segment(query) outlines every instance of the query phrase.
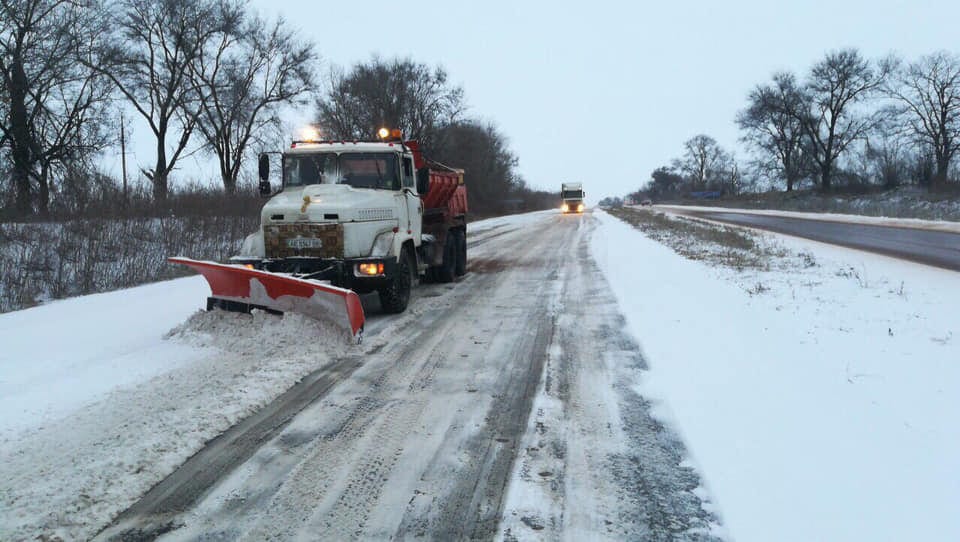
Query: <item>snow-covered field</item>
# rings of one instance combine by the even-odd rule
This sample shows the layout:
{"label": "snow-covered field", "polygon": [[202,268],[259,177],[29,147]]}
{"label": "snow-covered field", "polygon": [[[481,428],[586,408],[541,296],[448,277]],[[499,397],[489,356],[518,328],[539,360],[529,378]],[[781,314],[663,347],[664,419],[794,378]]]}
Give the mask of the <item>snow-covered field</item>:
{"label": "snow-covered field", "polygon": [[959,540],[960,526],[954,519],[960,499],[960,424],[960,274],[884,257],[770,234],[762,236],[806,257],[767,271],[737,271],[712,267],[684,258],[609,215],[598,213],[602,225],[591,246],[650,365],[641,393],[658,401],[662,417],[680,431],[721,512],[726,527],[736,540]]}
{"label": "snow-covered field", "polygon": [[[603,272],[649,368],[638,377],[619,364],[626,383],[656,404],[656,414],[682,436],[691,456],[686,461],[702,474],[708,499],[729,537],[738,540],[959,540],[960,526],[954,519],[960,495],[960,274],[807,241],[762,235],[791,254],[767,270],[736,271],[689,260],[611,216],[598,212],[582,220],[597,220],[591,254]],[[209,440],[283,392],[303,376],[331,362],[350,348],[340,336],[312,320],[197,312],[208,292],[204,279],[195,277],[53,303],[0,316],[0,499],[0,540],[58,535],[67,540],[89,538]],[[487,231],[554,218],[554,212],[497,218],[470,226],[473,232]],[[537,499],[529,487],[512,483],[507,508],[524,509],[524,494]],[[617,366],[621,345],[594,344],[605,364]],[[536,416],[563,418],[547,396],[536,399]],[[532,418],[524,442],[530,441],[539,419]]]}

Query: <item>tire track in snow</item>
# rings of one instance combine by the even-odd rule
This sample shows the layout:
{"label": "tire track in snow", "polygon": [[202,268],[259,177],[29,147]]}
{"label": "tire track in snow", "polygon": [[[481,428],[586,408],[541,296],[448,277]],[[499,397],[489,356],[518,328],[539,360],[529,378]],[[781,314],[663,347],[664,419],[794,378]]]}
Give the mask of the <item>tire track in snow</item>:
{"label": "tire track in snow", "polygon": [[588,243],[596,224],[589,215],[584,217],[567,257],[571,264],[564,268],[561,315],[542,383],[515,471],[515,479],[499,535],[505,541],[521,538],[639,540],[715,540],[710,528],[720,520],[705,510],[711,504],[702,501],[699,475],[683,462],[687,451],[678,436],[651,416],[651,404],[634,390],[646,366],[638,344],[624,332],[625,323],[598,267],[590,256]]}
{"label": "tire track in snow", "polygon": [[[519,308],[501,304],[500,309],[507,311],[505,323],[512,326],[525,320],[533,327],[531,331],[509,339],[495,351],[507,350],[503,354],[514,363],[502,366],[498,379],[500,392],[486,414],[484,430],[474,435],[461,450],[459,468],[470,472],[470,476],[460,476],[456,485],[428,504],[427,511],[436,508],[438,515],[427,514],[412,503],[398,533],[402,536],[425,534],[443,540],[489,538],[495,534],[502,511],[504,492],[516,456],[518,441],[529,417],[535,391],[545,362],[547,345],[551,340],[556,314],[549,309],[554,302],[551,290],[557,279],[556,271],[550,271],[526,284],[533,290],[536,301],[535,306]],[[547,261],[528,261],[519,268],[541,267],[543,273],[562,263],[555,258],[559,248],[568,242],[563,236],[559,241],[540,237],[535,245],[527,247],[528,259]],[[425,474],[424,481],[442,486],[451,473],[442,468]],[[510,337],[504,325],[496,335]]]}

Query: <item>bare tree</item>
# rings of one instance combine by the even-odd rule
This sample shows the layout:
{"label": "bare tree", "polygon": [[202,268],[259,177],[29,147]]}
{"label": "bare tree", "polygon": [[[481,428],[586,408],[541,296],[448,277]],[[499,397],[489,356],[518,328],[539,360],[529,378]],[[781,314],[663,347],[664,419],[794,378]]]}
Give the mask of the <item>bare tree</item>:
{"label": "bare tree", "polygon": [[311,92],[314,85],[314,69],[317,57],[312,44],[298,41],[295,34],[283,20],[278,20],[271,26],[258,17],[252,17],[238,28],[239,32],[223,32],[215,42],[211,42],[206,53],[197,56],[191,72],[196,86],[201,90],[200,115],[197,127],[206,144],[217,157],[221,177],[227,193],[235,192],[243,157],[250,143],[258,140],[265,129],[279,125],[279,106],[292,103]]}
{"label": "bare tree", "polygon": [[909,168],[909,158],[904,146],[902,138],[890,133],[881,133],[865,141],[863,152],[868,168],[869,175],[874,178],[885,188],[891,189],[901,185],[907,177]]}
{"label": "bare tree", "polygon": [[[97,34],[105,31],[109,18],[103,9],[94,9],[96,4],[85,5],[80,17],[71,20],[74,47],[67,56],[70,63],[64,70],[60,84],[50,89],[45,101],[47,114],[36,117],[34,128],[43,150],[39,162],[40,168],[39,183],[40,191],[38,204],[41,212],[46,212],[51,202],[51,192],[66,183],[70,177],[91,176],[96,168],[93,162],[94,155],[115,141],[109,129],[112,118],[110,111],[114,88],[110,81],[99,72],[88,68],[85,60],[99,55]],[[51,175],[57,175],[57,185],[52,184]]]}
{"label": "bare tree", "polygon": [[687,140],[684,144],[685,152],[683,157],[674,161],[674,168],[684,174],[689,180],[692,189],[698,190],[732,188],[730,184],[740,177],[732,155],[720,147],[716,140],[709,136],[701,134]]}
{"label": "bare tree", "polygon": [[519,161],[510,149],[508,140],[493,124],[473,121],[461,121],[443,127],[438,138],[443,143],[427,149],[432,159],[465,170],[464,178],[470,192],[470,205],[472,210],[481,213],[495,213],[504,210],[504,200],[512,197],[518,190],[522,192],[524,185],[516,169]]}
{"label": "bare tree", "polygon": [[[34,102],[31,95],[31,79],[27,72],[32,59],[27,57],[47,35],[53,32],[46,23],[53,19],[57,10],[63,2],[31,3],[3,0],[0,6],[3,15],[0,19],[3,54],[0,58],[0,71],[3,77],[4,95],[10,101],[4,112],[1,127],[5,144],[9,145],[14,185],[16,190],[15,207],[18,215],[26,217],[32,210],[31,182],[38,146],[31,129],[31,106]],[[47,52],[43,57],[50,57]],[[42,32],[35,31],[42,28]]]}
{"label": "bare tree", "polygon": [[105,146],[108,140],[102,133],[106,105],[111,89],[98,73],[81,62],[95,53],[95,37],[104,27],[104,14],[99,3],[94,1],[40,0],[17,1],[0,0],[0,93],[5,99],[0,111],[0,146],[9,148],[15,196],[15,210],[20,217],[29,214],[35,204],[40,214],[46,214],[49,205],[51,176],[54,170],[77,169],[79,162]]}
{"label": "bare tree", "polygon": [[786,72],[774,74],[772,84],[759,85],[751,91],[748,97],[748,107],[737,115],[737,123],[744,134],[741,139],[761,154],[758,164],[760,170],[780,177],[786,181],[786,191],[792,191],[797,183],[804,178],[809,169],[809,158],[803,147],[803,126],[795,113],[803,108],[802,95],[794,75]]}
{"label": "bare tree", "polygon": [[[200,94],[190,77],[191,67],[204,52],[208,43],[225,33],[234,32],[243,12],[241,5],[229,0],[120,0],[118,7],[121,11],[117,24],[119,39],[108,37],[113,44],[108,56],[117,66],[104,71],[137,112],[146,120],[156,140],[156,158],[154,167],[142,171],[152,181],[154,199],[165,200],[168,192],[168,178],[186,149],[200,114]],[[175,140],[168,149],[170,135],[175,135]]]}
{"label": "bare tree", "polygon": [[712,137],[700,134],[688,140],[684,144],[685,153],[682,158],[674,160],[674,168],[682,173],[687,177],[694,188],[702,190],[706,188],[709,166],[719,148],[716,142]]}
{"label": "bare tree", "polygon": [[331,74],[330,88],[318,102],[319,122],[328,137],[339,139],[368,139],[382,126],[401,129],[405,137],[420,140],[428,150],[435,145],[438,132],[443,126],[456,122],[464,111],[463,89],[449,84],[446,72],[440,67],[433,68],[406,59],[387,62],[375,57],[370,62],[356,64],[348,74],[335,71]]}
{"label": "bare tree", "polygon": [[837,160],[852,143],[863,138],[876,124],[882,116],[856,110],[856,105],[874,94],[884,82],[888,73],[888,65],[882,64],[876,69],[853,48],[827,53],[824,59],[813,66],[806,86],[800,94],[790,99],[790,103],[801,104],[794,114],[801,123],[812,153],[811,157],[819,172],[821,189],[830,190],[835,172]]}
{"label": "bare tree", "polygon": [[[657,169],[651,173],[651,177],[647,184],[642,187],[641,191],[647,191],[652,196],[661,199],[677,195],[680,191],[685,181],[683,177],[670,168],[664,166]],[[645,198],[635,195],[634,200],[638,202]]]}
{"label": "bare tree", "polygon": [[890,60],[896,67],[894,75],[884,90],[902,105],[901,111],[909,131],[921,147],[928,149],[934,157],[936,166],[931,188],[936,189],[946,183],[952,159],[960,147],[960,57],[949,52],[941,51],[904,66],[895,59]]}

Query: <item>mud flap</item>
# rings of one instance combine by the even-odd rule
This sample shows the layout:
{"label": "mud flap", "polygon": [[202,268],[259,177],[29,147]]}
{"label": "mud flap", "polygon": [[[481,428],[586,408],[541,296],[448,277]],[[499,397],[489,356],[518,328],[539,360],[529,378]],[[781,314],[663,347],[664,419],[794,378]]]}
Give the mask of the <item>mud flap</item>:
{"label": "mud flap", "polygon": [[204,276],[210,286],[213,298],[226,301],[262,307],[279,312],[296,312],[319,320],[331,322],[345,330],[349,330],[357,342],[361,339],[365,317],[359,297],[353,290],[336,287],[320,281],[296,278],[286,274],[274,273],[247,268],[241,265],[223,264],[180,257],[169,257],[168,262],[189,266]]}

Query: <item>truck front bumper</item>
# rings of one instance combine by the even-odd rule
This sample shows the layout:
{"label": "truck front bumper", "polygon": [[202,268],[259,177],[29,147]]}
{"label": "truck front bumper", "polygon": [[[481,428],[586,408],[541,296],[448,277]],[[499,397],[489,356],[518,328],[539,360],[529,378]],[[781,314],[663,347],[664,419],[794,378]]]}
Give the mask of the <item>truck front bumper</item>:
{"label": "truck front bumper", "polygon": [[[396,259],[392,257],[382,258],[358,258],[346,260],[305,257],[290,257],[279,259],[247,260],[233,260],[237,263],[251,265],[256,269],[272,272],[290,274],[302,279],[327,280],[336,286],[353,290],[359,293],[371,292],[387,285],[394,277],[399,269]],[[366,272],[360,272],[361,264],[365,264]],[[370,274],[371,268],[376,274]]]}

